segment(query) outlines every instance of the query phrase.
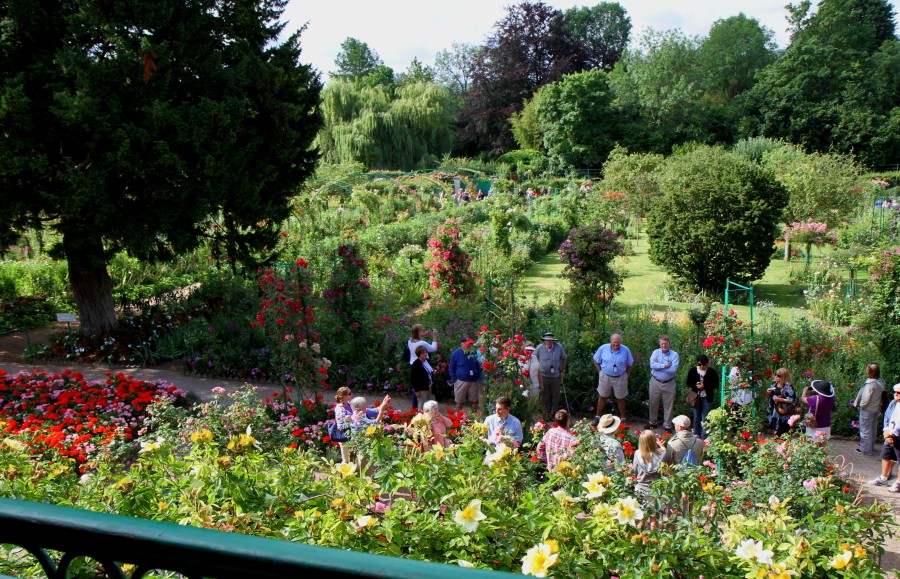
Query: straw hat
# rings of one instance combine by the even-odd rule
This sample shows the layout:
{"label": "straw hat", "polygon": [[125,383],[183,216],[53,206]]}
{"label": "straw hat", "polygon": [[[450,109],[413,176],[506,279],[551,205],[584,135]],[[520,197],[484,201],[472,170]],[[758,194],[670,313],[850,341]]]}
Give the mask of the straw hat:
{"label": "straw hat", "polygon": [[552,332],[545,332],[542,337],[543,342],[544,341],[557,341]]}
{"label": "straw hat", "polygon": [[619,417],[609,414],[605,414],[599,418],[597,430],[605,434],[611,434],[617,430],[618,430],[621,420]]}

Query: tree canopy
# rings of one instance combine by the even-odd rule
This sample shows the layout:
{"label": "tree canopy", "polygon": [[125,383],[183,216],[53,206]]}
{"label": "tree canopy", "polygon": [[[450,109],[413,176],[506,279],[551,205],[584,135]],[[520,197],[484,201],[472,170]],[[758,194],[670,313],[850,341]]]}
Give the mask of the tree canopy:
{"label": "tree canopy", "polygon": [[569,8],[564,14],[565,27],[576,44],[580,47],[583,61],[587,69],[599,69],[609,72],[620,58],[628,43],[632,26],[631,21],[622,5],[617,2],[603,2],[590,8],[586,6]]}
{"label": "tree canopy", "polygon": [[340,79],[360,81],[369,75],[376,72],[378,68],[385,65],[377,53],[370,48],[366,43],[348,36],[341,44],[341,49],[335,59],[336,70],[331,72],[331,77]]}
{"label": "tree canopy", "polygon": [[743,121],[743,133],[783,139],[819,152],[853,153],[870,166],[896,161],[900,153],[900,85],[896,80],[900,75],[900,53],[894,33],[893,9],[886,0],[823,0],[815,14],[809,15],[809,1],[794,8],[793,17],[795,29],[791,43],[781,58],[760,73],[758,84],[747,95],[743,106],[748,117]]}
{"label": "tree canopy", "polygon": [[116,321],[106,263],[121,249],[145,260],[163,260],[210,242],[215,255],[231,262],[255,262],[259,252],[274,246],[279,222],[288,215],[290,198],[297,185],[314,170],[317,154],[310,146],[321,124],[318,107],[320,83],[316,72],[300,62],[299,32],[280,43],[282,0],[265,0],[223,5],[215,2],[185,3],[175,0],[135,0],[111,3],[81,1],[54,3],[26,0],[0,5],[0,190],[0,211],[5,218],[0,230],[5,233],[28,224],[48,223],[62,235],[57,254],[65,257],[84,333],[112,330]]}

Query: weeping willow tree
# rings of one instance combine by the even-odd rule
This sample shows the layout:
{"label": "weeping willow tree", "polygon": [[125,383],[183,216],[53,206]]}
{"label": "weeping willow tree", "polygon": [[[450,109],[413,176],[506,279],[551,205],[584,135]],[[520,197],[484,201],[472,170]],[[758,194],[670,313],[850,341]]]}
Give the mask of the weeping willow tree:
{"label": "weeping willow tree", "polygon": [[430,166],[451,149],[452,143],[451,123],[452,119],[450,93],[444,88],[432,83],[415,83],[399,87],[387,86],[365,86],[343,81],[331,81],[323,91],[322,106],[324,125],[316,139],[323,161],[328,164],[361,163],[370,169],[410,170]]}

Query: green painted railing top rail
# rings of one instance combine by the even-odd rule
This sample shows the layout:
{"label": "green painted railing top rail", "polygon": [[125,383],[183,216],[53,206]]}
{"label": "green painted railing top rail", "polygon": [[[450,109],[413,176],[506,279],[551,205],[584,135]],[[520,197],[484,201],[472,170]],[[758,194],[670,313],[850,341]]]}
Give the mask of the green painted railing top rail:
{"label": "green painted railing top rail", "polygon": [[[11,544],[25,549],[39,561],[47,578],[64,579],[72,561],[79,557],[87,557],[102,564],[107,577],[115,579],[138,579],[157,571],[172,571],[192,579],[202,577],[229,578],[292,578],[323,575],[330,579],[357,577],[398,578],[498,579],[515,576],[507,573],[462,568],[457,566],[334,549],[147,520],[11,499],[0,499],[0,544]],[[134,572],[124,573],[122,564],[134,565]],[[62,552],[58,560],[52,558],[47,550]]]}

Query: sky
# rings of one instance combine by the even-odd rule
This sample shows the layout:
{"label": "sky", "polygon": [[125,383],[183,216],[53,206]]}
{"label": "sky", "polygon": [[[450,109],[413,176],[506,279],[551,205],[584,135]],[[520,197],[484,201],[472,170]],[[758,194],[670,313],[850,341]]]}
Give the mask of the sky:
{"label": "sky", "polygon": [[[301,35],[302,61],[311,64],[322,73],[323,81],[328,79],[327,73],[335,69],[334,61],[342,42],[350,36],[365,43],[396,73],[404,72],[415,56],[425,64],[433,64],[437,52],[450,48],[452,42],[480,45],[493,33],[494,24],[506,15],[505,7],[520,2],[512,0],[290,0],[283,17],[288,23],[286,32],[293,32],[306,23],[308,29]],[[774,31],[776,43],[783,48],[788,44],[786,0],[619,0],[632,22],[632,41],[639,38],[642,31],[651,28],[657,31],[679,29],[686,34],[705,36],[715,21],[742,13]],[[575,7],[596,5],[601,1],[545,0],[545,4],[561,10]]]}

